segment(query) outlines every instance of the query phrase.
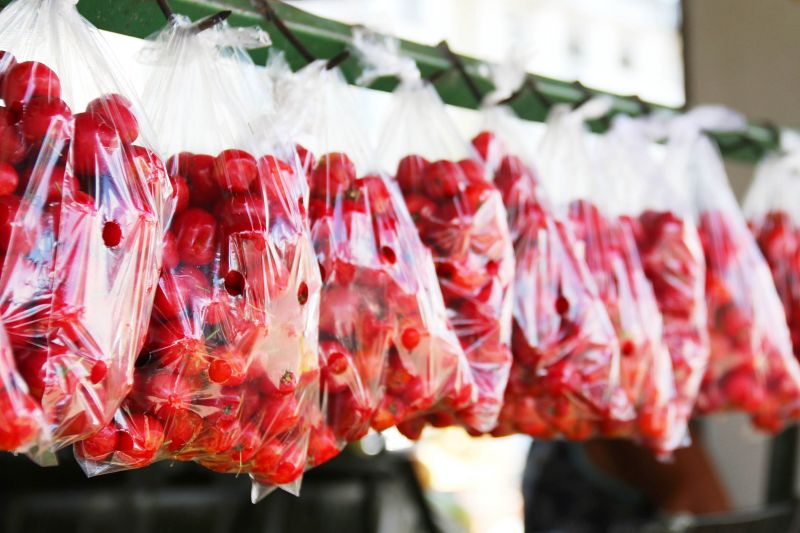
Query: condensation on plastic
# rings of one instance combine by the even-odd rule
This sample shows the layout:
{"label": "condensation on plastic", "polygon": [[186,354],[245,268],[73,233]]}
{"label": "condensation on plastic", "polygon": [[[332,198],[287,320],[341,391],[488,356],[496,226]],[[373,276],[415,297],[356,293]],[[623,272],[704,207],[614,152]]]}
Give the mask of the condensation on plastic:
{"label": "condensation on plastic", "polygon": [[744,127],[744,120],[734,113],[718,107],[702,107],[672,121],[665,165],[667,175],[671,182],[689,191],[706,259],[706,299],[708,307],[708,324],[711,346],[711,357],[698,400],[697,411],[702,414],[730,410],[740,410],[749,414],[754,425],[766,431],[775,432],[800,415],[800,367],[792,354],[791,341],[783,309],[767,264],[748,228],[731,189],[718,151],[712,142],[702,131]]}
{"label": "condensation on plastic", "polygon": [[661,165],[655,158],[651,137],[658,131],[658,126],[651,127],[651,119],[635,119],[621,115],[615,118],[612,128],[602,139],[598,153],[615,201],[615,213],[629,224],[635,236],[643,269],[652,286],[663,320],[663,339],[669,350],[674,375],[676,416],[672,428],[665,433],[661,446],[664,453],[689,443],[688,421],[691,416],[710,354],[707,326],[707,308],[705,300],[705,261],[699,235],[685,193],[678,193],[665,178]]}
{"label": "condensation on plastic", "polygon": [[143,98],[158,129],[161,153],[170,157],[166,167],[178,193],[177,213],[164,241],[164,262],[146,344],[137,361],[134,389],[109,426],[75,448],[76,454],[89,475],[145,466],[159,459],[192,460],[212,470],[225,473],[247,473],[260,482],[297,492],[304,469],[311,426],[308,414],[318,399],[317,327],[320,281],[305,213],[304,180],[293,146],[271,145],[266,140],[280,135],[260,129],[270,120],[259,120],[259,114],[268,112],[269,95],[263,89],[255,67],[242,47],[227,46],[229,28],[224,23],[200,33],[192,32],[188,19],[179,16],[153,37],[141,55],[152,69]]}
{"label": "condensation on plastic", "polygon": [[669,432],[674,426],[676,416],[674,379],[669,352],[662,339],[662,319],[652,287],[644,272],[629,217],[621,217],[618,207],[620,200],[614,186],[618,178],[596,155],[603,150],[592,144],[598,140],[589,136],[585,121],[608,112],[610,100],[596,97],[574,111],[564,106],[556,106],[547,122],[548,129],[541,143],[538,163],[544,181],[556,204],[562,206],[588,266],[618,337],[620,348],[620,382],[636,412],[636,419],[630,423],[616,423],[610,420],[602,430],[605,435],[637,438],[659,453],[668,451]]}
{"label": "condensation on plastic", "polygon": [[[488,432],[496,425],[511,364],[510,342],[514,267],[513,251],[501,195],[486,177],[482,163],[458,133],[436,91],[416,74],[404,76],[393,95],[393,106],[385,123],[378,153],[383,167],[392,171],[423,242],[431,251],[449,317],[466,355],[477,389],[477,401],[466,409],[458,409],[446,402],[426,418],[434,426],[447,426],[458,422],[473,432]],[[419,436],[424,420],[420,418],[401,425],[401,432],[413,438]],[[382,59],[361,51],[366,63],[375,64]]]}
{"label": "condensation on plastic", "polygon": [[584,439],[599,434],[602,421],[607,418],[628,421],[634,414],[619,382],[619,350],[616,336],[587,266],[580,257],[569,229],[554,213],[528,160],[530,148],[526,148],[518,119],[513,118],[508,109],[500,106],[489,106],[484,109],[484,130],[473,139],[473,144],[485,162],[503,196],[516,257],[512,343],[514,359],[498,425],[492,433],[497,436],[520,432],[541,438],[565,437],[572,440]]}
{"label": "condensation on plastic", "polygon": [[381,432],[426,409],[447,395],[471,397],[473,389],[460,345],[448,322],[430,254],[422,244],[396,185],[384,174],[377,172],[358,126],[357,111],[350,88],[338,70],[329,70],[319,61],[295,74],[286,99],[292,102],[284,108],[287,113],[296,113],[304,125],[296,140],[319,158],[310,157],[310,205],[314,242],[324,280],[320,324],[322,383],[323,399],[318,428],[312,438],[311,465],[320,464],[336,454],[344,443],[363,437],[370,427]]}
{"label": "condensation on plastic", "polygon": [[777,291],[782,301],[790,332],[795,357],[800,356],[800,218],[797,213],[800,202],[800,152],[795,151],[769,157],[760,163],[756,170],[754,180],[745,198],[744,209],[751,231],[755,237],[761,251],[769,265]]}
{"label": "condensation on plastic", "polygon": [[[134,363],[145,337],[161,261],[162,230],[174,203],[163,163],[147,147],[151,137],[142,115],[97,29],[79,15],[73,2],[62,0],[16,0],[0,12],[0,65],[3,105],[0,109],[0,156],[2,175],[0,243],[4,259],[0,282],[0,308],[19,372],[36,404],[40,405],[57,449],[93,434],[108,422],[131,387]],[[53,457],[37,446],[30,451],[34,460],[51,462]]]}

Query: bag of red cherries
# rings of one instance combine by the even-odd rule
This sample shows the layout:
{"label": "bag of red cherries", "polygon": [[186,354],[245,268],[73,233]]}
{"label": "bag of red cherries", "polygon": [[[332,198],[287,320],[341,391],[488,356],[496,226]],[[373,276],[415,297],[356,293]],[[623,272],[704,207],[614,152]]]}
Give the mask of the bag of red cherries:
{"label": "bag of red cherries", "polygon": [[[0,315],[8,333],[16,366],[31,396],[18,405],[41,407],[55,450],[87,437],[107,424],[131,387],[134,363],[146,335],[161,260],[162,224],[170,214],[172,194],[163,163],[150,151],[142,116],[96,28],[78,14],[73,0],[16,0],[0,12],[0,71],[3,104],[0,108],[0,250],[3,260],[0,281]],[[25,437],[0,424],[0,449],[18,449]],[[5,390],[9,394],[22,394],[23,386]],[[50,460],[37,451],[32,452],[37,460]]]}
{"label": "bag of red cherries", "polygon": [[293,147],[277,144],[268,151],[263,147],[274,134],[253,127],[264,111],[256,106],[270,99],[244,47],[264,47],[269,38],[259,30],[230,29],[223,23],[201,32],[183,16],[176,16],[146,45],[141,58],[153,69],[146,85],[144,101],[156,123],[161,153],[168,158],[167,169],[178,196],[176,213],[164,242],[164,267],[158,283],[148,339],[137,360],[134,389],[109,425],[74,449],[88,474],[145,466],[159,459],[192,460],[219,473],[249,473],[257,482],[296,491],[306,463],[311,408],[318,400],[317,328],[320,281],[305,214],[304,179]]}
{"label": "bag of red cherries", "polygon": [[524,141],[532,136],[507,107],[490,105],[483,110],[484,129],[471,140],[503,197],[516,256],[512,340],[513,362],[498,425],[492,433],[497,436],[520,432],[540,438],[564,437],[571,440],[581,440],[600,434],[606,420],[626,421],[632,418],[633,412],[619,381],[619,351],[617,339],[594,282],[567,226],[554,212],[532,167],[523,156],[531,151]]}
{"label": "bag of red cherries", "polygon": [[413,61],[402,59],[396,43],[375,39],[372,44],[367,40],[360,49],[374,76],[392,74],[400,78],[400,84],[393,94],[393,107],[386,120],[378,154],[384,166],[392,172],[422,241],[431,252],[449,317],[466,355],[477,389],[477,401],[466,407],[446,402],[425,417],[409,421],[398,428],[408,437],[418,437],[426,420],[434,426],[448,426],[459,423],[475,434],[494,429],[501,409],[511,363],[510,339],[514,264],[513,250],[501,196],[488,178],[483,165],[468,143],[462,140],[434,87],[423,81]]}
{"label": "bag of red cherries", "polygon": [[747,412],[756,428],[775,433],[800,415],[800,367],[794,357],[785,315],[768,266],[747,226],[728,182],[724,167],[716,147],[703,131],[745,128],[745,119],[724,108],[707,106],[698,108],[672,121],[665,165],[667,175],[672,182],[689,193],[696,218],[706,261],[706,295],[711,352],[709,366],[704,378],[696,410],[702,414],[731,410]]}
{"label": "bag of red cherries", "polygon": [[665,444],[667,451],[688,442],[687,428],[708,363],[710,351],[707,328],[707,309],[705,299],[705,260],[699,236],[685,191],[676,191],[666,179],[661,164],[654,158],[652,138],[659,131],[658,119],[636,119],[619,114],[614,120],[610,131],[602,137],[598,153],[621,215],[620,220],[628,224],[636,240],[642,267],[650,282],[663,319],[663,339],[669,350],[675,382],[676,420]]}
{"label": "bag of red cherries", "polygon": [[545,184],[555,204],[563,207],[574,236],[596,284],[618,338],[620,349],[620,382],[636,412],[636,418],[630,422],[609,421],[601,430],[608,437],[630,437],[639,440],[659,454],[670,451],[676,416],[674,378],[668,350],[662,339],[662,319],[651,283],[646,277],[638,251],[634,232],[620,205],[619,193],[614,189],[619,182],[595,155],[595,139],[589,135],[585,122],[608,112],[612,101],[605,98],[595,98],[573,111],[565,106],[557,106],[551,112],[537,162]]}
{"label": "bag of red cherries", "polygon": [[[770,268],[777,291],[782,301],[790,332],[795,358],[800,354],[800,225],[795,214],[800,198],[800,152],[788,151],[781,155],[768,157],[758,165],[753,183],[748,191],[744,204],[744,212],[751,230]],[[782,135],[788,137],[788,132]]]}
{"label": "bag of red cherries", "polygon": [[448,321],[429,252],[421,243],[397,187],[386,175],[378,172],[359,130],[353,93],[338,69],[330,69],[322,61],[312,63],[291,77],[290,88],[278,102],[292,101],[285,109],[304,123],[303,131],[298,132],[297,140],[304,148],[304,162],[308,171],[313,239],[323,279],[320,320],[321,408],[309,450],[310,466],[329,460],[346,443],[363,437],[371,427],[379,432],[388,429],[448,398],[466,405],[473,398],[474,388],[464,355]]}

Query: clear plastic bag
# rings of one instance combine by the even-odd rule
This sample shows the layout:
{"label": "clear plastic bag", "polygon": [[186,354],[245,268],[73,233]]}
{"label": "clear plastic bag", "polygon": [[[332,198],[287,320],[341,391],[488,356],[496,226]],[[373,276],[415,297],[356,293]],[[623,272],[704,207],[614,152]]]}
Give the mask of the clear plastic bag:
{"label": "clear plastic bag", "polygon": [[613,176],[612,187],[623,219],[629,224],[636,241],[643,270],[651,284],[663,321],[663,340],[669,350],[674,378],[676,415],[672,430],[667,433],[661,447],[665,453],[690,441],[687,428],[708,363],[710,352],[707,328],[707,309],[705,299],[705,261],[699,235],[684,191],[676,191],[666,179],[660,165],[654,157],[651,138],[660,130],[658,119],[634,119],[621,115],[615,118],[611,130],[603,137],[598,151],[608,176]]}
{"label": "clear plastic bag", "polygon": [[[496,425],[512,360],[510,349],[514,256],[501,195],[486,177],[483,165],[454,127],[441,100],[433,87],[422,82],[413,61],[407,60],[403,69],[390,68],[392,61],[402,61],[395,44],[394,52],[370,57],[368,41],[360,49],[378,76],[393,72],[402,79],[393,95],[394,103],[386,122],[378,153],[385,168],[392,170],[422,240],[431,252],[449,317],[466,355],[477,389],[477,401],[465,409],[447,402],[426,417],[435,427],[460,423],[473,432],[488,432]],[[423,424],[421,418],[399,426],[401,431],[412,438],[418,436]],[[375,40],[375,47],[380,49],[381,42]]]}
{"label": "clear plastic bag", "polygon": [[507,108],[490,107],[484,110],[484,130],[473,138],[473,145],[485,163],[503,197],[516,256],[512,345],[514,359],[498,425],[492,433],[497,436],[520,432],[541,438],[565,437],[571,440],[581,440],[600,434],[605,419],[624,421],[633,418],[632,409],[619,382],[619,350],[616,336],[590,273],[575,247],[575,241],[565,223],[555,215],[526,156],[529,151],[521,141],[525,138]]}
{"label": "clear plastic bag", "polygon": [[652,287],[643,270],[630,217],[623,216],[619,204],[620,199],[613,189],[618,180],[596,155],[585,122],[606,112],[611,101],[597,97],[572,112],[562,105],[554,108],[548,121],[548,130],[541,142],[538,162],[541,174],[555,204],[564,206],[569,223],[595,282],[619,341],[620,351],[620,382],[636,412],[636,418],[632,423],[611,421],[602,429],[605,435],[637,438],[658,453],[669,450],[676,415],[674,379],[668,350],[662,339],[662,319]]}
{"label": "clear plastic bag", "polygon": [[797,151],[789,151],[785,154],[770,157],[760,163],[756,170],[754,181],[747,194],[744,204],[744,212],[761,251],[769,265],[778,294],[782,301],[790,332],[795,358],[800,354],[800,224],[796,214],[800,192],[800,159]]}
{"label": "clear plastic bag", "polygon": [[[0,313],[7,330],[18,369],[37,405],[41,407],[56,449],[88,436],[107,424],[132,385],[134,363],[145,337],[160,266],[163,226],[173,206],[172,193],[162,161],[147,148],[149,133],[140,111],[98,31],[77,12],[74,0],[15,0],[0,13],[0,67],[3,105],[0,109],[0,239],[4,263],[0,280]],[[31,452],[36,460],[47,461],[41,448]]]}
{"label": "clear plastic bag", "polygon": [[690,194],[706,259],[706,295],[711,352],[709,367],[704,377],[696,410],[702,414],[738,409],[749,414],[754,425],[766,431],[775,432],[800,414],[800,367],[792,354],[791,341],[783,309],[767,264],[747,226],[729,184],[718,150],[702,130],[744,128],[744,120],[733,112],[713,107],[702,107],[674,120],[670,126],[670,136],[665,166],[669,179]]}
{"label": "clear plastic bag", "polygon": [[198,33],[185,17],[176,17],[147,44],[141,56],[153,69],[143,98],[157,126],[161,152],[170,156],[166,167],[178,192],[177,213],[165,239],[164,266],[157,291],[148,340],[138,359],[133,391],[108,427],[76,447],[75,452],[89,475],[121,469],[143,467],[158,459],[191,460],[217,472],[248,473],[262,483],[296,492],[305,466],[311,424],[308,414],[318,399],[317,327],[320,281],[305,213],[304,176],[293,146],[267,141],[280,138],[279,133],[262,129],[271,121],[259,119],[270,110],[258,106],[271,100],[244,48],[264,46],[268,36],[256,30],[249,35],[221,24]]}
{"label": "clear plastic bag", "polygon": [[380,432],[428,409],[448,394],[469,400],[474,392],[464,355],[448,322],[430,254],[421,242],[396,185],[376,168],[373,153],[369,152],[358,128],[356,107],[349,87],[338,69],[327,69],[324,62],[313,63],[294,75],[290,87],[283,92],[290,104],[283,108],[290,117],[295,109],[304,126],[296,139],[309,150],[310,212],[314,242],[323,277],[320,325],[320,356],[322,397],[321,412],[309,453],[311,466],[325,461],[347,442],[363,437],[370,427]]}

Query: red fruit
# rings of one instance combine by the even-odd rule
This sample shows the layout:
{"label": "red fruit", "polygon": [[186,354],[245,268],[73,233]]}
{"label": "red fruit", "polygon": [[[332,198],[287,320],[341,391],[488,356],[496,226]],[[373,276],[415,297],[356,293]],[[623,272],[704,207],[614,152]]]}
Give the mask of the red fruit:
{"label": "red fruit", "polygon": [[170,270],[176,268],[179,262],[179,256],[177,248],[177,244],[173,233],[171,231],[166,233],[164,237],[163,254],[163,269]]}
{"label": "red fruit", "polygon": [[3,99],[8,107],[14,107],[28,102],[35,97],[41,97],[49,99],[57,99],[61,97],[61,85],[58,76],[48,67],[41,63],[29,61],[17,64],[5,73],[2,90]]}
{"label": "red fruit", "polygon": [[0,450],[9,451],[16,451],[31,440],[36,434],[38,430],[32,414],[37,411],[37,406],[29,396],[15,393],[8,389],[0,389],[0,413],[3,413],[3,422],[0,426]]}
{"label": "red fruit", "polygon": [[14,167],[8,163],[0,162],[0,197],[14,193],[19,183],[19,177]]}
{"label": "red fruit", "polygon": [[192,403],[195,389],[189,381],[183,377],[182,369],[178,366],[173,372],[168,370],[154,373],[144,377],[138,376],[133,393],[133,397],[136,405],[158,417],[162,422],[167,423],[170,418],[179,412],[189,409]]}
{"label": "red fruit", "polygon": [[91,366],[89,377],[89,381],[93,384],[97,384],[104,380],[107,374],[108,370],[107,364],[103,360],[98,360]]}
{"label": "red fruit", "polygon": [[109,457],[114,451],[117,445],[118,439],[118,433],[116,425],[113,421],[85,440],[75,444],[74,450],[77,456],[85,460],[97,462],[103,461]]}
{"label": "red fruit", "polygon": [[227,190],[234,193],[247,191],[258,176],[258,166],[255,158],[247,152],[240,150],[231,149],[221,152],[214,161],[213,174],[217,183],[223,190]]}
{"label": "red fruit", "polygon": [[210,296],[211,290],[209,282],[206,276],[196,268],[186,266],[175,272],[163,272],[157,288],[154,303],[154,308],[159,318],[168,319],[182,316],[185,309],[189,308],[195,311]]}
{"label": "red fruit", "polygon": [[494,164],[505,155],[505,146],[497,137],[493,132],[487,131],[482,131],[473,138],[472,145],[478,153],[483,161]]}
{"label": "red fruit", "polygon": [[405,195],[409,195],[422,189],[422,179],[425,168],[429,165],[429,162],[421,156],[413,155],[408,155],[399,161],[396,174],[396,178],[399,186]]}
{"label": "red fruit", "polygon": [[138,179],[149,185],[152,191],[156,186],[160,189],[162,184],[167,178],[165,166],[159,157],[151,151],[143,147],[134,145],[129,145],[124,147],[125,156],[130,172],[129,177]]}
{"label": "red fruit", "polygon": [[371,209],[373,214],[384,214],[389,212],[392,206],[391,195],[382,178],[378,176],[371,175],[361,178],[356,181],[356,186],[366,195],[367,201]]}
{"label": "red fruit", "polygon": [[436,204],[432,200],[420,195],[408,195],[406,198],[406,205],[412,218],[415,222],[425,218],[430,218],[436,210]]}
{"label": "red fruit", "polygon": [[66,169],[62,166],[56,166],[51,168],[44,165],[27,167],[22,175],[22,182],[26,188],[36,173],[36,179],[44,179],[48,180],[48,191],[47,202],[57,202],[62,198],[62,194],[66,191],[74,198],[80,190],[80,184],[77,178],[66,173]]}
{"label": "red fruit", "polygon": [[[15,220],[22,201],[20,197],[12,195],[0,196],[0,251],[4,254],[8,251]],[[26,245],[22,248],[28,248]]]}
{"label": "red fruit", "polygon": [[216,252],[216,220],[207,212],[198,208],[191,208],[184,212],[175,223],[176,244],[181,261],[186,264],[197,266],[206,265],[212,261]]}
{"label": "red fruit", "polygon": [[170,182],[172,186],[173,192],[176,199],[175,208],[174,212],[175,216],[179,215],[188,208],[190,193],[186,180],[181,175],[174,175],[170,177]]}
{"label": "red fruit", "polygon": [[295,179],[293,168],[287,163],[271,155],[262,156],[258,161],[258,166],[261,178],[264,185],[268,201],[280,203],[285,201],[289,198],[288,188]]}
{"label": "red fruit", "polygon": [[419,332],[416,328],[410,327],[412,328],[407,328],[402,332],[401,339],[402,344],[406,350],[411,351],[420,343],[421,337]]}
{"label": "red fruit", "polygon": [[266,231],[268,225],[267,210],[263,198],[257,195],[236,195],[221,200],[216,209],[217,214],[221,228],[227,234],[239,232],[254,231]]}
{"label": "red fruit", "polygon": [[423,174],[423,186],[426,193],[431,199],[442,199],[451,198],[459,192],[459,183],[463,175],[457,164],[450,161],[441,160],[432,163],[426,168]]}
{"label": "red fruit", "polygon": [[202,341],[179,332],[173,332],[168,329],[161,331],[168,333],[157,340],[161,347],[154,353],[158,358],[159,367],[164,368],[168,367],[187,378],[198,376],[208,368],[208,359],[205,346]]}
{"label": "red fruit", "polygon": [[343,153],[334,152],[323,156],[311,174],[310,184],[311,194],[320,197],[334,197],[341,192],[350,189],[356,178],[356,170],[354,165],[350,159]]}
{"label": "red fruit", "polygon": [[311,466],[318,466],[328,461],[340,453],[333,430],[328,425],[320,424],[311,430],[308,448],[308,461]]}
{"label": "red fruit", "polygon": [[131,414],[127,417],[124,427],[118,428],[116,450],[116,459],[126,466],[134,468],[144,467],[153,462],[164,439],[164,432],[162,424],[156,418],[143,414]]}
{"label": "red fruit", "polygon": [[0,161],[6,162],[12,164],[18,164],[23,160],[27,152],[27,148],[21,132],[17,126],[13,124],[7,125],[0,123]]}
{"label": "red fruit", "polygon": [[219,357],[212,359],[209,365],[208,372],[209,380],[214,383],[223,384],[229,387],[238,386],[243,384],[247,376],[247,362],[245,356],[237,350],[232,348],[221,350]]}
{"label": "red fruit", "polygon": [[[214,172],[215,158],[209,155],[201,154],[193,155],[189,154],[185,158],[187,160],[185,172],[181,172],[187,179],[189,183],[190,199],[189,203],[191,207],[209,207],[219,200],[220,192],[220,187],[214,176]],[[180,162],[184,159],[184,154],[181,154]]]}
{"label": "red fruit", "polygon": [[88,113],[80,113],[74,116],[74,136],[72,141],[73,169],[76,174],[82,176],[97,176],[105,172],[112,153],[118,149],[120,145],[119,137],[113,128],[100,122],[96,117]]}
{"label": "red fruit", "polygon": [[72,112],[65,102],[59,99],[51,99],[38,97],[33,99],[24,106],[20,126],[26,140],[32,143],[41,143],[48,134],[62,138],[71,137],[71,131]]}
{"label": "red fruit", "polygon": [[88,104],[87,111],[97,117],[100,122],[116,130],[122,141],[127,144],[133,143],[139,137],[139,127],[138,122],[132,110],[132,104],[127,98],[119,94],[109,94],[94,100]]}
{"label": "red fruit", "polygon": [[306,174],[310,173],[313,168],[315,168],[316,164],[315,158],[313,154],[308,150],[300,144],[296,144],[296,152],[300,163],[300,167]]}
{"label": "red fruit", "polygon": [[486,170],[483,164],[473,159],[464,159],[457,163],[463,175],[466,179],[468,183],[487,184],[486,175]]}
{"label": "red fruit", "polygon": [[165,443],[167,450],[173,453],[179,452],[191,444],[198,435],[202,427],[203,422],[201,417],[193,411],[187,409],[180,411],[175,411],[169,419],[165,421]]}
{"label": "red fruit", "polygon": [[43,396],[47,383],[47,353],[45,348],[34,348],[29,350],[18,350],[16,354],[17,362],[17,370],[27,385],[31,396],[40,401]]}

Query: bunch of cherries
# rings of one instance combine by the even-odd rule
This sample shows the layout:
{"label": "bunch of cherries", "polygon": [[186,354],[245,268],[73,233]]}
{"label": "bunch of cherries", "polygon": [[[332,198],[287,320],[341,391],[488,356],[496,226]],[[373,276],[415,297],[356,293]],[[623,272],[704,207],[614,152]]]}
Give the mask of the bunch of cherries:
{"label": "bunch of cherries", "polygon": [[228,149],[215,156],[184,152],[173,156],[166,164],[177,196],[176,215],[164,241],[164,267],[158,285],[148,339],[137,361],[133,390],[113,421],[100,432],[76,446],[76,454],[86,462],[90,473],[123,468],[142,467],[158,459],[194,460],[214,471],[232,473],[249,472],[258,483],[281,486],[298,478],[304,472],[310,423],[308,413],[318,401],[319,372],[316,349],[315,328],[319,281],[309,236],[301,186],[303,177],[292,165],[270,154],[257,158],[244,150]]}
{"label": "bunch of cherries", "polygon": [[[0,449],[17,450],[34,435],[29,415],[36,407],[42,409],[56,448],[62,447],[96,432],[108,422],[131,387],[134,360],[144,339],[160,259],[161,220],[171,204],[167,177],[162,160],[137,143],[140,127],[129,100],[118,94],[106,94],[91,101],[83,112],[75,113],[62,98],[62,84],[57,74],[45,64],[32,61],[18,62],[10,53],[0,51],[0,87],[4,104],[0,109],[0,251],[4,260],[0,287],[0,311],[7,330],[16,366],[24,382],[9,378],[9,368],[1,369],[0,406],[0,435]],[[21,395],[25,387],[31,397]]]}
{"label": "bunch of cherries", "polygon": [[473,144],[494,175],[494,182],[501,192],[506,209],[516,257],[512,343],[514,360],[499,423],[492,434],[501,435],[519,432],[542,438],[552,438],[560,435],[573,440],[585,439],[599,433],[604,419],[628,420],[633,415],[623,390],[619,385],[617,340],[589,272],[578,255],[568,229],[552,212],[544,198],[533,171],[518,157],[507,153],[503,144],[493,132],[483,131],[473,139]]}
{"label": "bunch of cherries", "polygon": [[[408,155],[398,163],[396,179],[423,243],[430,249],[451,322],[465,352],[477,390],[477,401],[465,408],[466,395],[454,397],[426,417],[433,426],[447,426],[460,423],[473,433],[489,432],[495,425],[500,411],[512,360],[510,348],[511,294],[514,272],[513,250],[502,200],[498,191],[487,178],[484,165],[476,159],[428,161],[419,155]],[[420,418],[399,426],[402,432],[413,438],[418,436],[423,424]]]}
{"label": "bunch of cherries", "polygon": [[707,265],[706,278],[706,295],[711,352],[709,367],[703,380],[697,408],[701,414],[733,409],[748,412],[754,425],[766,431],[778,432],[786,422],[800,417],[800,367],[793,355],[791,341],[783,310],[768,266],[740,215],[720,209],[702,211],[698,227]]}

